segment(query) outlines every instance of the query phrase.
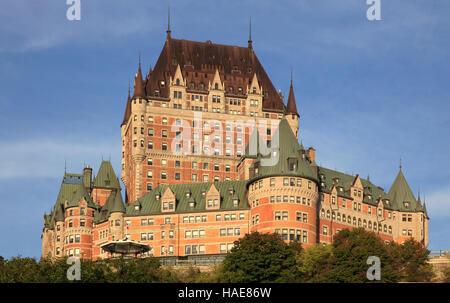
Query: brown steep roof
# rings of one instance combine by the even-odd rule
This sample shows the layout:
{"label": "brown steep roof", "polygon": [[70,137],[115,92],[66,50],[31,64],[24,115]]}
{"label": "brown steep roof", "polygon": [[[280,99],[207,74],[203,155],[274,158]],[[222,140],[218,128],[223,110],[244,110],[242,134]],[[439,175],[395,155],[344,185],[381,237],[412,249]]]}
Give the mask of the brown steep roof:
{"label": "brown steep roof", "polygon": [[[209,41],[205,42],[200,42],[177,39],[173,39],[168,36],[157,62],[146,83],[146,94],[149,96],[155,96],[155,91],[159,90],[159,97],[169,98],[168,83],[175,73],[177,66],[180,65],[183,76],[185,78],[188,89],[207,92],[208,86],[208,82],[212,82],[216,70],[218,70],[221,80],[224,82],[227,94],[237,96],[246,94],[247,86],[251,83],[254,73],[257,75],[259,82],[263,89],[263,109],[279,112],[284,112],[285,107],[283,102],[254,52],[252,48],[228,45],[214,44]],[[164,81],[164,85],[161,85],[161,81]],[[239,92],[239,88],[242,88],[242,92]]]}
{"label": "brown steep roof", "polygon": [[289,94],[288,100],[286,108],[286,113],[293,114],[297,114],[295,115],[299,116],[297,108],[293,89],[292,80],[291,81],[291,82]]}
{"label": "brown steep roof", "polygon": [[128,120],[130,115],[131,115],[131,104],[130,91],[130,87],[128,91],[128,96],[126,104],[125,112],[124,113],[124,117],[123,121],[121,125],[122,126],[127,123]]}
{"label": "brown steep roof", "polygon": [[140,58],[139,59],[139,63],[138,72],[135,78],[134,85],[134,92],[133,99],[138,98],[145,98],[145,89],[144,91],[145,84],[142,77],[141,65]]}

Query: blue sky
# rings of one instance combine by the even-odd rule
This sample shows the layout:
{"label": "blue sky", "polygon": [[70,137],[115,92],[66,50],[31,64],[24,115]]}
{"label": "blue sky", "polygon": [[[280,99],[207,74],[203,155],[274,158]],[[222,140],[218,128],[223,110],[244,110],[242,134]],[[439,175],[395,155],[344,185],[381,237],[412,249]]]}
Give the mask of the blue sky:
{"label": "blue sky", "polygon": [[[172,16],[172,37],[185,39],[246,46],[248,38],[248,22],[251,15],[253,46],[276,88],[288,93],[291,67],[294,72],[294,86],[298,108],[301,116],[300,135],[305,146],[315,146],[317,163],[330,168],[370,177],[373,182],[388,190],[396,177],[401,156],[404,173],[414,193],[425,195],[430,217],[430,249],[450,249],[450,86],[450,18],[450,1],[381,0],[381,21],[367,21],[365,0],[239,1],[170,1]],[[111,159],[116,172],[120,172],[120,125],[123,116],[129,80],[136,72],[139,52],[141,52],[144,72],[156,62],[165,39],[168,1],[82,0],[81,21],[67,21],[66,16],[67,5],[61,0],[26,1],[22,0],[2,0],[0,4],[0,235],[0,255],[7,257],[20,255],[40,257],[43,213],[51,209],[56,199],[66,160],[68,172],[80,172],[86,162],[97,170],[102,158]]]}

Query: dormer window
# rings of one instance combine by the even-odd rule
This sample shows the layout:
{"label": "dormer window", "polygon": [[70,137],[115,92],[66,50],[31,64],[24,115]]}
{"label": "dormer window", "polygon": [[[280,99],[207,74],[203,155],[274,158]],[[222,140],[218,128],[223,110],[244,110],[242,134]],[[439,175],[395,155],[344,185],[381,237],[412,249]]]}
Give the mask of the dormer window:
{"label": "dormer window", "polygon": [[159,96],[159,91],[157,90],[155,90],[155,96]]}
{"label": "dormer window", "polygon": [[295,171],[297,168],[297,159],[294,159],[290,158],[289,160],[288,158],[289,170],[291,171]]}
{"label": "dormer window", "polygon": [[189,207],[192,208],[196,207],[195,206],[195,202],[194,201],[190,201],[189,203]]}
{"label": "dormer window", "polygon": [[158,192],[155,196],[156,200],[159,200],[160,199],[160,195]]}
{"label": "dormer window", "polygon": [[165,85],[165,81],[160,81],[160,84],[163,88]]}
{"label": "dormer window", "polygon": [[185,196],[186,194],[186,198],[190,198],[190,194],[191,196],[190,192],[186,192]]}
{"label": "dormer window", "polygon": [[134,209],[135,211],[139,211],[140,207],[138,203],[137,205],[134,206]]}
{"label": "dormer window", "polygon": [[232,195],[234,194],[234,189],[233,188],[229,188],[229,194]]}
{"label": "dormer window", "polygon": [[233,199],[233,206],[236,207],[238,206],[239,200],[237,199]]}
{"label": "dormer window", "polygon": [[410,202],[405,202],[403,203],[405,208],[409,208],[410,206]]}

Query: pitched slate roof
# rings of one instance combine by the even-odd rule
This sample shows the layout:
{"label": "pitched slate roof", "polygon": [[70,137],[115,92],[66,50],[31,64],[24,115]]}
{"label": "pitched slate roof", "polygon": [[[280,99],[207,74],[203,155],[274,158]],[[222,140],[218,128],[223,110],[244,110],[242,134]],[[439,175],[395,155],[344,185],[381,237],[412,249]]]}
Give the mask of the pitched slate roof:
{"label": "pitched slate roof", "polygon": [[[184,213],[201,212],[206,210],[206,199],[202,194],[203,191],[208,191],[213,183],[221,195],[220,210],[231,210],[248,209],[249,207],[246,197],[246,180],[242,181],[207,182],[203,183],[185,184],[162,185],[158,186],[148,193],[126,207],[126,216],[141,215],[146,215],[161,214],[161,196],[169,186],[176,198],[176,202],[175,213]],[[240,199],[239,200],[238,206],[234,208],[232,200],[236,198]],[[189,205],[190,200],[196,203],[192,209]],[[230,187],[234,188],[234,193],[231,195],[229,191]],[[140,205],[140,211],[135,210],[135,205]],[[186,197],[186,191],[191,193],[190,198]],[[156,199],[156,194],[160,194],[160,199]]]}
{"label": "pitched slate roof", "polygon": [[88,207],[95,208],[96,208],[96,206],[91,197],[87,191],[83,183],[80,183],[77,187],[77,188],[72,198],[68,203],[66,208],[74,207],[78,206],[80,201],[84,199],[87,203]]}
{"label": "pitched slate roof", "polygon": [[[344,192],[337,191],[339,196],[350,198],[350,188],[353,184],[355,180],[356,176],[354,176],[319,166],[318,168],[319,180],[319,187],[321,192],[330,192],[334,184],[337,188],[342,187]],[[376,205],[379,197],[383,198],[383,203],[386,199],[390,200],[391,198],[381,189],[370,181],[366,179],[360,178],[362,184],[364,188],[364,192],[363,201],[369,204]],[[393,209],[392,201],[390,204],[384,203],[385,208],[389,209]],[[372,197],[369,200],[369,194]]]}
{"label": "pitched slate roof", "polygon": [[[254,177],[250,179],[249,183],[261,178],[271,176],[297,176],[306,178],[317,182],[317,178],[311,167],[308,156],[306,152],[293,133],[285,117],[283,117],[276,131],[271,140],[272,144],[278,141],[278,149],[277,147],[278,160],[273,166],[265,165],[261,161],[264,159],[268,160],[271,155],[266,156],[259,154],[258,155],[250,167],[250,170],[255,172]],[[292,159],[297,160],[296,170],[292,171],[289,168],[289,163],[288,159]],[[258,173],[256,173],[255,167],[258,166]]]}
{"label": "pitched slate roof", "polygon": [[105,204],[100,208],[99,208],[95,214],[95,218],[94,219],[96,223],[102,222],[108,219],[112,213],[118,212],[125,213],[126,208],[125,208],[120,191],[116,190],[112,191]]}
{"label": "pitched slate roof", "polygon": [[121,190],[120,185],[118,178],[117,178],[113,168],[110,161],[103,160],[100,167],[96,177],[95,177],[93,186],[97,188],[117,189]]}
{"label": "pitched slate roof", "polygon": [[[154,68],[149,75],[146,84],[146,92],[147,96],[155,96],[155,90],[159,91],[159,97],[169,98],[169,89],[167,84],[170,80],[170,76],[174,76],[177,66],[180,65],[183,76],[187,81],[187,88],[191,89],[191,82],[194,86],[192,89],[205,92],[208,88],[208,83],[213,81],[216,70],[218,70],[220,75],[221,80],[225,85],[227,94],[242,95],[246,94],[247,87],[251,82],[255,72],[265,95],[263,99],[263,109],[278,112],[284,112],[285,108],[284,104],[252,48],[228,45],[216,44],[210,41],[204,42],[191,41],[179,39],[174,39],[168,36],[160,55]],[[201,82],[204,86],[203,90],[200,86]],[[242,93],[237,89],[242,87]],[[161,85],[162,80],[165,84]]]}

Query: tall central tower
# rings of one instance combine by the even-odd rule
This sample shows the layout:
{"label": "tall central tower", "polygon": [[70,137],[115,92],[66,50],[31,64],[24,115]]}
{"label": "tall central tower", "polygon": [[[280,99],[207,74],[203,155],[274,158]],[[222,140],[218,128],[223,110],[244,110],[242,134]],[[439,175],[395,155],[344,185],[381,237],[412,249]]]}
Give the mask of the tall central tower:
{"label": "tall central tower", "polygon": [[[126,187],[126,201],[134,201],[158,185],[165,184],[238,180],[238,173],[235,168],[244,151],[254,124],[264,121],[268,127],[260,131],[263,140],[271,140],[272,125],[277,125],[287,110],[280,95],[276,90],[253,50],[251,35],[247,47],[215,44],[210,41],[201,42],[173,39],[169,26],[165,43],[155,66],[143,78],[140,61],[134,81],[134,92],[133,97],[128,96],[124,118],[121,126],[122,142],[122,179]],[[294,134],[298,133],[298,117],[293,92],[289,96],[289,104],[290,124]]]}

